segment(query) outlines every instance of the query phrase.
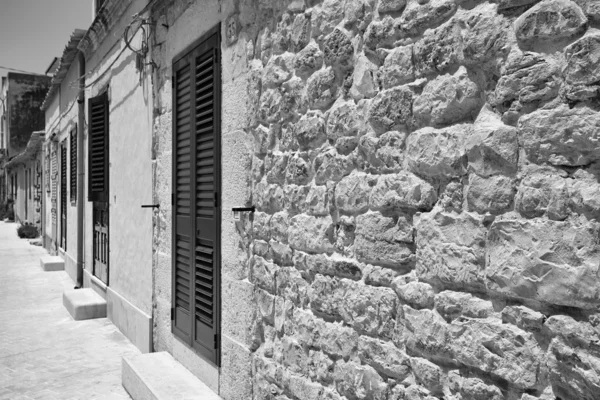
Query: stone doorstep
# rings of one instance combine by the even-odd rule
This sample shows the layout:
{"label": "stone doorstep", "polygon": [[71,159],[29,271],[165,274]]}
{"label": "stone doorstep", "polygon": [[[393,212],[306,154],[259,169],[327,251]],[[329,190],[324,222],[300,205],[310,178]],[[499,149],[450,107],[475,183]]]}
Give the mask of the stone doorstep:
{"label": "stone doorstep", "polygon": [[40,258],[40,264],[41,268],[45,271],[60,271],[64,270],[64,265],[65,265],[64,261],[61,257],[57,256],[51,256],[47,255],[49,256],[44,256]]}
{"label": "stone doorstep", "polygon": [[74,320],[81,320],[99,318],[103,318],[107,316],[107,302],[91,288],[71,290],[63,292],[63,304]]}
{"label": "stone doorstep", "polygon": [[219,396],[203,383],[188,370],[178,362],[167,352],[159,352],[138,355],[131,357],[122,357],[122,384],[133,400],[161,400],[165,399],[192,400],[222,400]]}

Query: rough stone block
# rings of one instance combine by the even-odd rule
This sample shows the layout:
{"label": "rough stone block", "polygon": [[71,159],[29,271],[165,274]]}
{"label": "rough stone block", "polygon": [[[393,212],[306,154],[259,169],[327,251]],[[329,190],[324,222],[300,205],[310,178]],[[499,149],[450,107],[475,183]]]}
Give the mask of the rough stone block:
{"label": "rough stone block", "polygon": [[482,103],[479,86],[476,82],[477,78],[466,70],[462,65],[454,75],[443,75],[427,83],[421,95],[415,99],[413,106],[413,113],[420,126],[424,126],[428,125],[437,126],[449,124],[468,118],[473,120]]}
{"label": "rough stone block", "polygon": [[471,294],[446,290],[435,295],[435,308],[442,317],[449,321],[457,318],[463,316],[470,318],[485,318],[492,317],[495,313],[492,302],[476,297]]}
{"label": "rough stone block", "polygon": [[537,40],[556,40],[573,36],[585,31],[588,22],[586,17],[581,8],[574,2],[570,0],[543,0],[521,15],[515,22],[515,32],[517,39],[527,42]]}
{"label": "rough stone block", "polygon": [[416,256],[417,256],[416,270],[420,280],[440,282],[455,287],[485,289],[485,248],[487,231],[483,224],[483,217],[475,213],[469,213],[463,212],[459,214],[452,212],[444,212],[435,208],[431,213],[422,214],[415,225],[417,242]]}
{"label": "rough stone block", "polygon": [[394,211],[396,212],[404,210],[415,211],[430,211],[437,200],[437,194],[432,185],[418,177],[408,172],[399,172],[401,173],[384,175],[380,176],[370,195],[369,202],[371,210],[388,211]]}
{"label": "rough stone block", "polygon": [[391,378],[401,381],[411,376],[411,365],[409,356],[395,346],[392,342],[388,342],[366,336],[360,336],[358,344],[358,354],[362,362],[369,365],[379,372]]}
{"label": "rough stone block", "polygon": [[335,368],[335,384],[338,392],[350,398],[357,398],[355,393],[364,393],[363,399],[385,400],[388,390],[388,385],[378,373],[370,365],[361,365],[352,361],[346,362],[343,360],[337,360]]}
{"label": "rough stone block", "polygon": [[289,222],[288,237],[289,245],[296,250],[311,252],[333,252],[333,228],[331,216],[321,217],[314,217],[302,214],[290,218]]}
{"label": "rough stone block", "polygon": [[61,271],[65,269],[65,263],[63,259],[59,256],[51,256],[47,255],[49,256],[44,256],[40,258],[40,264],[41,268],[45,271]]}
{"label": "rough stone block", "polygon": [[343,319],[345,323],[351,326],[357,331],[371,335],[378,335],[382,337],[391,338],[395,321],[397,297],[393,290],[389,288],[368,286],[361,282],[357,282],[346,279],[340,279],[328,277],[317,274],[309,290],[309,296],[312,308],[321,313]]}
{"label": "rough stone block", "polygon": [[436,313],[429,310],[415,310],[407,306],[403,306],[404,322],[403,338],[408,349],[431,360],[449,360],[505,380],[518,388],[526,389],[539,387],[545,367],[544,354],[533,335],[509,324],[502,324],[497,318],[456,320],[448,324]]}
{"label": "rough stone block", "polygon": [[99,318],[105,318],[107,315],[107,302],[91,288],[84,289],[71,290],[63,292],[63,304],[74,320],[81,320]]}
{"label": "rough stone block", "polygon": [[600,159],[600,112],[582,105],[571,108],[565,104],[553,109],[541,109],[519,118],[519,143],[524,148],[529,160],[536,163],[548,162],[554,165],[567,166],[576,166],[587,165]]}
{"label": "rough stone block", "polygon": [[315,316],[310,312],[299,309],[295,309],[288,324],[286,324],[285,330],[286,334],[293,335],[305,346],[317,348],[330,355],[343,358],[348,357],[354,352],[358,344],[359,335],[355,330],[339,323],[333,323],[327,322]]}
{"label": "rough stone block", "polygon": [[382,91],[374,98],[368,111],[368,120],[373,128],[379,135],[391,130],[406,131],[412,124],[413,93],[409,88],[402,86]]}
{"label": "rough stone block", "polygon": [[511,175],[515,173],[517,169],[518,153],[518,132],[516,128],[510,126],[504,125],[499,117],[488,108],[484,108],[480,113],[473,127],[473,133],[467,140],[465,146],[470,170],[481,176],[487,176],[499,174]]}
{"label": "rough stone block", "polygon": [[451,127],[443,129],[436,129],[428,127],[415,131],[408,136],[406,145],[407,151],[408,164],[412,172],[424,176],[441,178],[448,177],[459,177],[466,173],[467,160],[465,148],[465,141],[471,129],[470,125],[455,125]]}
{"label": "rough stone block", "polygon": [[600,303],[600,288],[598,274],[600,259],[600,246],[598,239],[600,232],[600,224],[595,221],[588,221],[584,216],[577,219],[563,221],[506,219],[495,221],[491,226],[488,236],[486,253],[489,260],[486,270],[487,287],[491,290],[513,297],[532,299],[558,305],[577,307],[587,309],[596,309]]}
{"label": "rough stone block", "polygon": [[385,217],[377,212],[371,212],[356,217],[355,250],[358,260],[362,262],[382,265],[397,268],[405,268],[410,267],[414,261],[413,230],[411,221],[404,215],[395,218],[389,217]]}
{"label": "rough stone block", "polygon": [[[568,215],[570,201],[569,196],[569,187],[567,181],[567,174],[563,171],[550,167],[540,167],[533,165],[522,170],[522,179],[515,198],[515,209],[528,218],[540,217],[545,214],[551,219],[556,220],[564,220]],[[589,189],[589,184],[585,187]]]}

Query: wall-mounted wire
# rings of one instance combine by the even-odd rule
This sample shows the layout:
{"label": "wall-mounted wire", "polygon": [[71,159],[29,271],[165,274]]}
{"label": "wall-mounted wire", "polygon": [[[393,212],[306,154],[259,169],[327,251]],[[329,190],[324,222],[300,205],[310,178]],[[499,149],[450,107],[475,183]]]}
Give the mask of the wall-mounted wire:
{"label": "wall-mounted wire", "polygon": [[[120,38],[124,40],[125,45],[107,68],[91,82],[87,83],[83,86],[80,83],[81,80],[89,77],[92,75],[92,71],[89,72],[81,76],[68,84],[70,88],[87,89],[93,86],[103,78],[112,68],[120,58],[123,53],[127,49],[135,53],[140,58],[143,52],[143,56],[142,59],[144,59],[149,49],[148,42],[148,38],[144,25],[152,26],[149,20],[141,17],[141,15],[153,6],[158,0],[154,0],[149,3],[139,12],[133,15],[131,21],[125,28]],[[141,18],[142,22],[133,33],[132,39],[141,27],[142,30],[142,47],[139,51],[131,47],[131,40],[128,39],[131,28]],[[142,63],[142,65],[152,65],[153,69],[157,67],[153,60],[149,63]],[[140,84],[142,79],[140,74]]]}

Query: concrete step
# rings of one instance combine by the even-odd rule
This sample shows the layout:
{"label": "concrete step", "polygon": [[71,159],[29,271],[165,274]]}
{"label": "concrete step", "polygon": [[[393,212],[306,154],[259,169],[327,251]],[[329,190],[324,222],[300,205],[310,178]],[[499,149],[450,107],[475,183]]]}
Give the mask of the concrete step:
{"label": "concrete step", "polygon": [[222,400],[219,396],[203,383],[188,370],[179,363],[167,352],[159,352],[138,355],[131,357],[122,357],[122,384],[133,400],[161,400],[165,399],[192,400]]}
{"label": "concrete step", "polygon": [[52,256],[48,255],[40,258],[40,262],[41,268],[45,271],[59,271],[64,270],[64,265],[65,265],[64,261],[61,257],[57,256]]}
{"label": "concrete step", "polygon": [[82,289],[70,290],[63,292],[63,304],[75,321],[76,320],[81,320],[99,318],[103,318],[107,316],[107,302],[91,288]]}

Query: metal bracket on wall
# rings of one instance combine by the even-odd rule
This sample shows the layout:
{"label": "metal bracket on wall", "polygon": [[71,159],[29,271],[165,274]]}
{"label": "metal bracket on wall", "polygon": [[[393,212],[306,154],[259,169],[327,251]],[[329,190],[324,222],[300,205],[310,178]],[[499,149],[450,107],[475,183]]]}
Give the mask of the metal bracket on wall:
{"label": "metal bracket on wall", "polygon": [[255,212],[256,208],[253,206],[249,206],[251,207],[236,207],[232,208],[232,210],[234,218],[235,221],[239,221],[241,217],[241,213],[244,212]]}

